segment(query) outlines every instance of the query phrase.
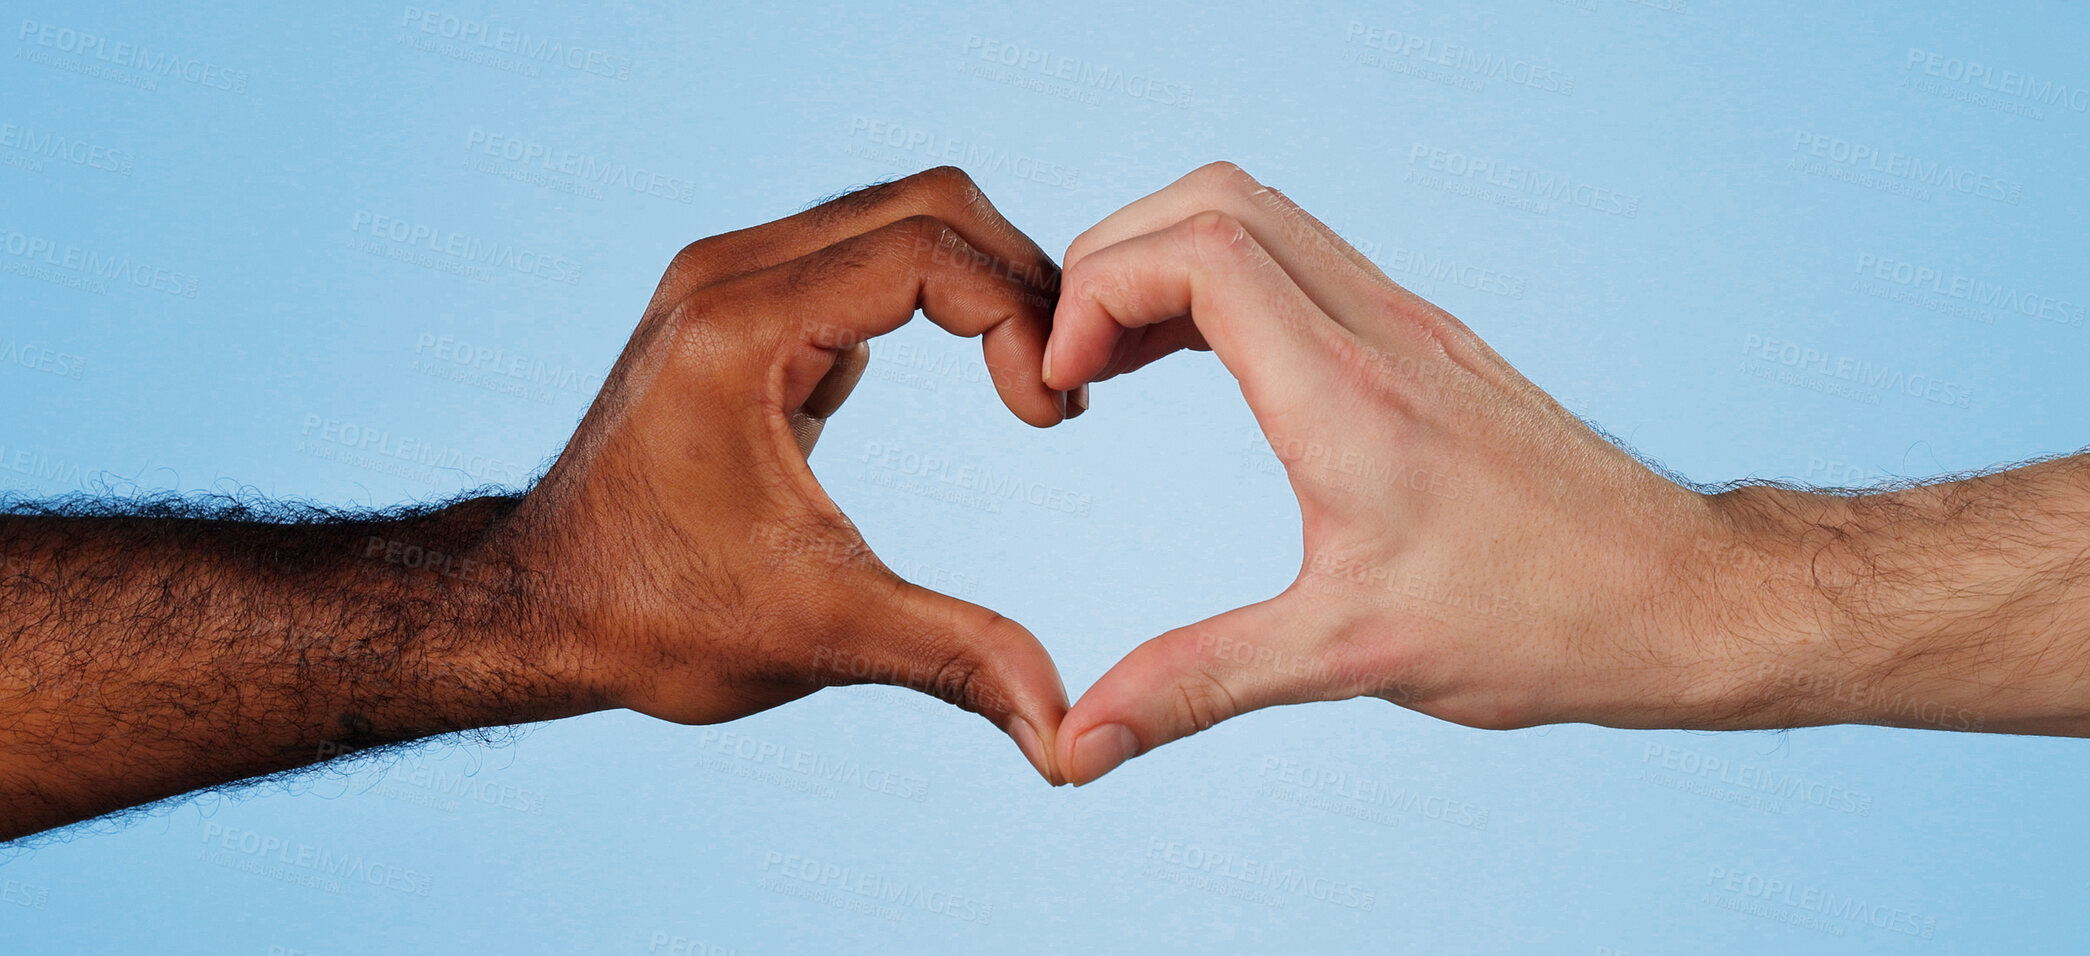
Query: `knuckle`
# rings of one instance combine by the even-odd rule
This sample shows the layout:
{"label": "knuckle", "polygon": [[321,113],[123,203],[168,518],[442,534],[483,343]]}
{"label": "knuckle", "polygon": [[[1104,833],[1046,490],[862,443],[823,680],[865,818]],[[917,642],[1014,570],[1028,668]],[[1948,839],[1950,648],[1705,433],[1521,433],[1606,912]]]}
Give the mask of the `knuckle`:
{"label": "knuckle", "polygon": [[678,368],[708,368],[716,366],[722,356],[736,352],[736,345],[754,343],[744,329],[732,329],[724,319],[731,314],[731,304],[720,301],[721,297],[708,288],[698,291],[675,305],[661,316],[658,323],[641,329],[634,337],[638,350],[644,352],[661,352]]}
{"label": "knuckle", "polygon": [[1199,189],[1230,193],[1250,193],[1261,186],[1250,174],[1231,161],[1221,160],[1206,164],[1193,171],[1189,177]]}
{"label": "knuckle", "polygon": [[980,189],[970,175],[960,168],[952,165],[942,165],[921,171],[908,179],[909,187],[925,189],[963,201],[980,194]]}
{"label": "knuckle", "polygon": [[980,676],[982,668],[977,658],[965,650],[953,650],[945,653],[928,673],[928,679],[922,689],[948,703],[976,712],[983,709],[983,703],[980,699]]}
{"label": "knuckle", "polygon": [[1201,732],[1238,713],[1237,700],[1221,680],[1204,670],[1194,670],[1177,685],[1180,713],[1192,732]]}
{"label": "knuckle", "polygon": [[1330,329],[1320,336],[1325,342],[1328,364],[1333,382],[1354,394],[1379,395],[1396,384],[1387,376],[1388,355],[1380,349],[1338,329]]}
{"label": "knuckle", "polygon": [[993,219],[992,207],[984,192],[968,174],[958,167],[945,165],[928,169],[891,182],[867,188],[841,197],[824,207],[832,210],[836,222],[844,218],[867,216],[877,210],[923,214],[941,214],[954,219]]}
{"label": "knuckle", "polygon": [[825,227],[856,221],[887,209],[925,209],[968,208],[971,204],[984,203],[984,195],[968,174],[955,166],[938,166],[898,179],[866,187],[830,199],[811,210],[815,222]]}
{"label": "knuckle", "polygon": [[958,167],[946,165],[923,171],[908,181],[911,189],[924,193],[921,204],[927,208],[945,211],[958,218],[975,219],[987,218],[992,208],[984,192],[970,175]]}
{"label": "knuckle", "polygon": [[1061,296],[1076,302],[1103,303],[1118,309],[1138,309],[1146,288],[1124,264],[1085,260],[1066,273],[1062,283]]}
{"label": "knuckle", "polygon": [[689,369],[719,369],[771,351],[786,327],[768,309],[750,308],[743,291],[727,284],[704,287],[674,306],[666,315],[654,338],[648,340],[649,348],[664,349],[674,367]]}
{"label": "knuckle", "polygon": [[1097,234],[1096,228],[1092,227],[1080,234],[1067,246],[1060,259],[1063,264],[1062,287],[1065,287],[1065,274],[1070,274],[1093,253],[1102,247],[1102,240]]}
{"label": "knuckle", "polygon": [[716,244],[713,237],[692,242],[682,248],[671,258],[667,272],[668,281],[684,289],[697,288],[711,284],[717,278],[714,264]]}
{"label": "knuckle", "polygon": [[955,248],[961,241],[955,231],[939,217],[926,214],[915,214],[896,221],[888,232],[889,241],[898,247],[894,250],[909,259],[919,261]]}
{"label": "knuckle", "polygon": [[1296,203],[1282,191],[1274,187],[1259,185],[1250,194],[1249,199],[1259,207],[1265,218],[1273,222],[1287,240],[1313,249],[1322,245],[1320,237],[1322,226],[1317,219]]}
{"label": "knuckle", "polygon": [[868,264],[870,258],[865,244],[860,241],[842,241],[793,261],[782,276],[781,291],[783,295],[794,298],[809,295],[831,286],[835,280]]}
{"label": "knuckle", "polygon": [[1219,210],[1207,210],[1196,214],[1186,221],[1185,226],[1193,254],[1199,263],[1208,266],[1230,266],[1243,264],[1252,256],[1255,242],[1245,227],[1233,216]]}
{"label": "knuckle", "polygon": [[998,664],[1013,648],[1009,641],[1013,629],[1020,629],[1013,621],[990,609],[973,605],[963,605],[951,609],[943,625],[953,637],[953,643],[933,656],[940,663],[931,680],[932,693],[961,708],[991,717],[1013,711],[1015,704],[1003,690],[1004,681],[993,676],[999,672]]}
{"label": "knuckle", "polygon": [[1377,350],[1354,336],[1330,335],[1325,337],[1325,347],[1328,361],[1338,375],[1346,379],[1367,377],[1375,363]]}
{"label": "knuckle", "polygon": [[903,220],[891,252],[924,275],[934,271],[958,271],[977,274],[992,274],[993,259],[971,246],[958,231],[941,218],[927,215],[919,215]]}
{"label": "knuckle", "polygon": [[694,268],[703,260],[708,239],[701,239],[692,242],[681,248],[672,258],[670,264],[671,268],[678,270],[686,270]]}
{"label": "knuckle", "polygon": [[1415,311],[1412,294],[1390,281],[1382,283],[1371,283],[1364,291],[1366,305],[1382,320],[1397,320]]}

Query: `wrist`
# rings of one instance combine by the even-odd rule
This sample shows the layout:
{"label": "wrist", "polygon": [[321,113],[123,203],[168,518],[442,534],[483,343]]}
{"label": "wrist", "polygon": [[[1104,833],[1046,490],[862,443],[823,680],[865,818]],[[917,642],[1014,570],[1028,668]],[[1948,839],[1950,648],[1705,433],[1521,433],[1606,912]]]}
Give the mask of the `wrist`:
{"label": "wrist", "polygon": [[1863,666],[1849,658],[1842,636],[1846,627],[1824,586],[1840,582],[1851,529],[1846,498],[1774,486],[1748,485],[1705,497],[1715,519],[1695,543],[1689,565],[1690,611],[1686,627],[1707,650],[1705,666],[1717,675],[1704,706],[1683,725],[1695,729],[1762,729],[1832,723],[1849,718],[1829,706]]}
{"label": "wrist", "polygon": [[[468,703],[474,726],[488,726],[541,721],[606,709],[610,695],[584,636],[566,578],[544,560],[540,549],[530,546],[533,535],[519,519],[516,497],[483,497],[462,501],[430,517],[393,525],[376,556],[405,568],[452,633],[450,640],[434,642],[449,660],[437,663],[457,676],[461,692],[477,699]],[[380,547],[375,536],[366,548]]]}
{"label": "wrist", "polygon": [[1571,696],[1549,718],[1625,728],[1740,729],[1764,725],[1765,688],[1804,660],[1823,632],[1816,605],[1794,577],[1804,566],[1775,517],[1796,504],[1756,500],[1760,493],[1785,490],[1751,487],[1720,494],[1700,494],[1673,486],[1675,507],[1646,509],[1642,519],[1597,553],[1613,557],[1583,560],[1584,575],[1570,593],[1588,594],[1592,619],[1573,628],[1590,636],[1570,640],[1580,647],[1564,678],[1552,682]]}

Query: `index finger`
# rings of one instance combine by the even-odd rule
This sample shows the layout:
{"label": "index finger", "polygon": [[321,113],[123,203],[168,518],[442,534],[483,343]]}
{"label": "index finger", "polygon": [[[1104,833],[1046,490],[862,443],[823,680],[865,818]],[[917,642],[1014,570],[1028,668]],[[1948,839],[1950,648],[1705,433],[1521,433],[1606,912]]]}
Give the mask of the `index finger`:
{"label": "index finger", "polygon": [[[980,255],[968,266],[985,276],[997,277],[1044,301],[1047,312],[1060,284],[1060,269],[1036,243],[1004,217],[967,173],[957,167],[942,166],[846,193],[784,219],[699,240],[677,253],[664,275],[651,308],[670,306],[706,287],[806,256],[829,246],[915,216],[929,216],[946,224]],[[1049,320],[988,334],[983,345],[997,383],[1019,377],[1021,363],[1039,363],[1049,325]]]}
{"label": "index finger", "polygon": [[982,282],[1001,285],[1037,307],[1019,311],[984,331],[982,348],[992,380],[1012,409],[1032,424],[1046,407],[1060,411],[1052,420],[1082,411],[1083,402],[1070,407],[1067,395],[1044,385],[1040,370],[1061,277],[1059,268],[1033,240],[1006,220],[964,171],[945,165],[845,194],[785,219],[704,239],[684,248],[671,264],[655,297],[655,307],[683,300],[698,290],[802,258],[839,243],[920,216],[937,220],[963,241],[946,251],[949,262]]}
{"label": "index finger", "polygon": [[1043,385],[1040,364],[1053,301],[1038,291],[1007,280],[951,226],[930,216],[914,216],[822,248],[797,259],[709,287],[692,296],[676,311],[714,328],[752,360],[781,369],[781,411],[796,412],[815,399],[818,385],[832,372],[838,356],[909,321],[917,309],[942,328],[963,336],[983,336],[993,381],[1005,404],[1021,419],[1040,428],[1060,422],[1067,414],[1064,395]]}
{"label": "index finger", "polygon": [[807,255],[834,243],[916,215],[929,215],[949,224],[979,250],[1011,265],[1012,272],[1049,291],[1057,289],[1059,269],[1038,245],[1003,217],[967,173],[957,167],[942,166],[842,194],[782,219],[705,238],[687,245],[674,257],[663,276],[653,306],[671,305],[700,289]]}

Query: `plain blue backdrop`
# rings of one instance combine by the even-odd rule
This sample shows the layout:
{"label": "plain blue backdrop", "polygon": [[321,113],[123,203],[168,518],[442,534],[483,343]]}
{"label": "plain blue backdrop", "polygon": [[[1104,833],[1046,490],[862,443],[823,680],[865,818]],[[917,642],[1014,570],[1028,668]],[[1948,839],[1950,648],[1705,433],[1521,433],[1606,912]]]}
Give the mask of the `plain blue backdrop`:
{"label": "plain blue backdrop", "polygon": [[[440,499],[488,482],[520,487],[562,446],[673,253],[691,240],[773,219],[845,189],[948,161],[969,169],[1007,215],[1053,252],[1109,212],[1211,159],[1232,159],[1318,214],[1400,280],[1467,321],[1530,378],[1643,454],[1698,482],[1769,476],[1840,485],[1977,468],[2078,448],[2086,390],[2083,148],[2090,143],[2090,15],[2078,4],[1541,0],[1217,9],[1202,3],[694,5],[678,10],[430,0],[423,6],[4,4],[0,101],[0,487],[33,495],[201,490],[368,506]],[[851,687],[716,729],[608,713],[536,728],[509,746],[436,745],[358,771],[176,805],[0,861],[0,953],[314,953],[1276,952],[1315,953],[2051,952],[2082,945],[2085,759],[2079,742],[1860,728],[1722,735],[1560,728],[1481,733],[1367,700],[1257,712],[1156,752],[1081,790],[1047,788],[989,724],[907,691]],[[1018,618],[1045,641],[1075,694],[1142,639],[1281,590],[1299,565],[1298,513],[1232,381],[1209,355],[1185,355],[1095,389],[1090,415],[1049,432],[1022,426],[995,401],[975,347],[919,322],[875,344],[872,371],[815,452],[814,471],[896,570]],[[1078,496],[1087,513],[952,496],[907,456],[933,456]]]}

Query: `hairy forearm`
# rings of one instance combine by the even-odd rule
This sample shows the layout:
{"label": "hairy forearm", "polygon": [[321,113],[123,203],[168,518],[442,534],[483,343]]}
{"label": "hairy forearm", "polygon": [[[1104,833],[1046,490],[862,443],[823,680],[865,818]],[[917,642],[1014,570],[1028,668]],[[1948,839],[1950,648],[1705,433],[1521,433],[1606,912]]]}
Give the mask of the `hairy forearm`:
{"label": "hairy forearm", "polygon": [[515,498],[477,498],[417,516],[277,523],[232,509],[196,517],[192,505],[166,502],[134,514],[97,516],[18,506],[0,518],[0,839],[8,839],[190,790],[310,764],[357,750],[448,732],[554,718],[600,707],[575,678],[582,668],[552,639],[542,585],[517,566],[504,534]]}
{"label": "hairy forearm", "polygon": [[1938,729],[2090,736],[2090,456],[2075,456],[1968,479],[1862,495],[1828,494],[1749,486],[1717,497],[1733,534],[1726,545],[1711,549],[1720,605],[1708,618],[1729,636],[1739,692],[1714,726],[1768,727],[1855,722]]}

